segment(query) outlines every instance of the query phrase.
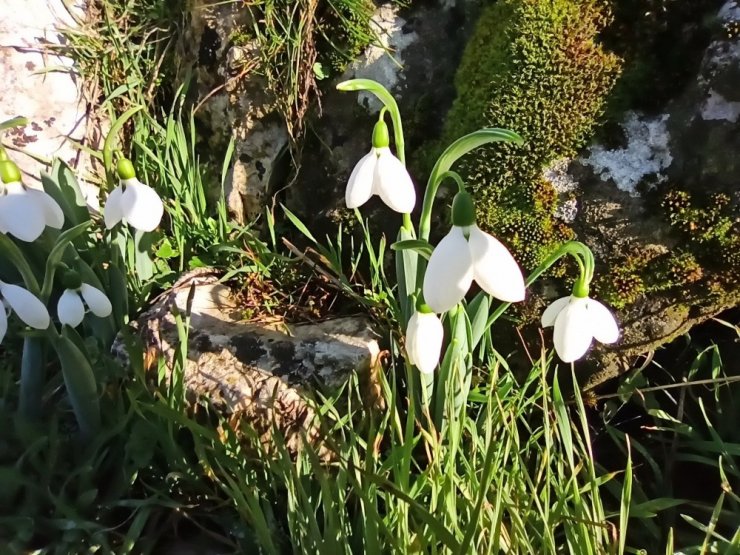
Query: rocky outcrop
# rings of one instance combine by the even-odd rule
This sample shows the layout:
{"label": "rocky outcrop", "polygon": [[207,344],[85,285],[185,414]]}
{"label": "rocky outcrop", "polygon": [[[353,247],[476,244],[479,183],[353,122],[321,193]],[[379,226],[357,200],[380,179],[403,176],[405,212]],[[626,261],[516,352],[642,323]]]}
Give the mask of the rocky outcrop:
{"label": "rocky outcrop", "polygon": [[[270,325],[245,321],[230,289],[220,283],[216,273],[202,269],[184,275],[169,292],[165,293],[135,322],[134,327],[144,343],[146,358],[156,373],[158,361],[164,366],[165,383],[177,378],[181,380],[189,405],[194,409],[202,402],[217,410],[238,432],[245,423],[268,447],[273,433],[279,431],[289,452],[296,453],[309,440],[321,458],[329,459],[332,452],[325,446],[312,401],[314,393],[335,391],[346,383],[354,373],[358,374],[365,392],[371,394],[380,349],[366,317],[352,317],[295,325],[276,322]],[[178,313],[188,324],[186,359],[181,367],[180,336],[178,330]],[[122,361],[127,362],[129,358],[123,339],[119,338],[112,349]]]}
{"label": "rocky outcrop", "polygon": [[[59,55],[60,45],[65,44],[58,28],[77,26],[77,20],[84,15],[83,2],[66,2],[62,0],[4,0],[0,5],[0,73],[2,80],[0,87],[0,122],[19,116],[27,118],[30,122],[26,126],[5,132],[1,143],[11,151],[14,160],[23,171],[27,185],[39,185],[40,174],[47,166],[40,161],[57,157],[83,173],[89,169],[90,159],[77,149],[76,143],[85,144],[88,137],[88,111],[81,84],[70,59]],[[97,189],[83,182],[83,191],[91,208],[98,209]]]}
{"label": "rocky outcrop", "polygon": [[564,196],[577,202],[576,212],[569,214],[579,238],[592,247],[601,263],[597,292],[618,309],[624,332],[618,346],[599,352],[599,367],[589,380],[593,386],[632,366],[637,355],[643,354],[688,331],[691,327],[740,302],[740,160],[736,154],[740,149],[740,40],[736,32],[740,19],[740,8],[735,0],[724,3],[715,23],[715,35],[704,56],[696,79],[657,115],[627,113],[622,125],[624,138],[620,146],[594,144],[569,167],[570,181],[579,184],[574,197],[571,189]]}
{"label": "rocky outcrop", "polygon": [[208,134],[211,147],[223,152],[230,141],[234,140],[234,153],[226,184],[226,195],[229,209],[236,220],[242,223],[252,220],[262,213],[267,199],[276,163],[288,145],[289,137],[286,125],[277,112],[277,99],[268,86],[267,79],[256,70],[261,55],[257,40],[242,37],[253,24],[250,12],[239,2],[211,2],[207,0],[194,0],[189,7],[191,26],[182,41],[186,61],[183,72],[192,72],[197,98],[196,114]]}

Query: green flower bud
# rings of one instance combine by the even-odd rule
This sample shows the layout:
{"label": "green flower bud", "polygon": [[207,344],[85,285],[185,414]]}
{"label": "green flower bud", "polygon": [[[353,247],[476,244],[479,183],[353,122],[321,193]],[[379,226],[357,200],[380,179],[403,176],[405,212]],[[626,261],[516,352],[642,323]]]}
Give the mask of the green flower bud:
{"label": "green flower bud", "polygon": [[125,180],[135,178],[136,174],[133,165],[131,161],[125,158],[121,158],[118,162],[117,167],[117,172],[120,179]]}
{"label": "green flower bud", "polygon": [[9,160],[6,150],[2,147],[0,145],[0,161],[5,161]]}
{"label": "green flower bud", "polygon": [[435,312],[425,303],[419,303],[416,308],[418,313],[427,314]]}
{"label": "green flower bud", "polygon": [[2,160],[0,163],[0,178],[3,183],[21,182],[21,173],[17,165],[13,162],[9,160]]}
{"label": "green flower bud", "polygon": [[81,287],[82,283],[81,277],[79,273],[73,270],[66,270],[63,274],[61,280],[63,285],[66,289],[77,290]]}
{"label": "green flower bud", "polygon": [[463,227],[468,227],[474,225],[476,221],[475,212],[475,208],[472,197],[469,193],[462,191],[456,194],[453,200],[452,207],[452,222],[454,226]]}
{"label": "green flower bud", "polygon": [[381,118],[375,125],[373,131],[372,142],[373,148],[388,148],[390,141],[389,134],[389,130],[387,125]]}
{"label": "green flower bud", "polygon": [[577,298],[584,298],[589,296],[589,285],[582,276],[575,281],[572,291],[572,295]]}

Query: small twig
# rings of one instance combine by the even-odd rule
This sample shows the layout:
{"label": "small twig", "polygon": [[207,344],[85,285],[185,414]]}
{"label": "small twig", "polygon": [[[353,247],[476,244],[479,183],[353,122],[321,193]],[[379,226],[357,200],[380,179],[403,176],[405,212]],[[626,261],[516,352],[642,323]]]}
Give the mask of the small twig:
{"label": "small twig", "polygon": [[[665,390],[669,389],[682,388],[700,385],[713,385],[711,384],[725,385],[740,381],[740,376],[732,376],[732,377],[712,379],[697,380],[695,381],[679,383],[636,389],[631,392],[640,394],[645,393]],[[596,396],[595,400],[602,400],[620,397],[624,394],[616,393],[608,394]]]}

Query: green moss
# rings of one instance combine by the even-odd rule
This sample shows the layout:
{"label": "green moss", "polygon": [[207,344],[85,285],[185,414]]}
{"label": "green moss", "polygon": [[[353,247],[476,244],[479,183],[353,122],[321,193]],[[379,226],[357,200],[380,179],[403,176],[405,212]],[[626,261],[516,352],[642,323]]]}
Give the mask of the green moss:
{"label": "green moss", "polygon": [[721,297],[737,292],[740,285],[740,208],[733,205],[729,196],[722,193],[701,197],[673,188],[663,195],[661,204],[666,220],[670,225],[681,248],[658,254],[644,249],[631,251],[618,260],[613,260],[608,273],[602,274],[597,283],[599,294],[617,309],[634,303],[643,295],[669,292],[688,291],[693,288],[703,288],[704,294]]}
{"label": "green moss", "polygon": [[572,232],[554,219],[558,198],[551,185],[540,177],[544,167],[558,159],[572,155],[584,144],[602,112],[605,99],[620,71],[620,60],[602,49],[596,41],[597,34],[609,20],[603,2],[596,0],[500,0],[484,10],[465,52],[456,79],[457,97],[445,123],[444,145],[464,134],[484,126],[502,127],[514,130],[524,136],[525,144],[520,147],[498,144],[478,150],[475,156],[463,161],[460,168],[478,202],[480,224],[506,241],[524,266],[533,269],[555,246],[572,237]]}
{"label": "green moss", "polygon": [[717,193],[704,198],[698,198],[685,191],[672,190],[665,194],[662,204],[667,218],[673,228],[685,242],[703,266],[717,275],[726,286],[737,287],[740,283],[740,207],[733,204],[728,194]]}

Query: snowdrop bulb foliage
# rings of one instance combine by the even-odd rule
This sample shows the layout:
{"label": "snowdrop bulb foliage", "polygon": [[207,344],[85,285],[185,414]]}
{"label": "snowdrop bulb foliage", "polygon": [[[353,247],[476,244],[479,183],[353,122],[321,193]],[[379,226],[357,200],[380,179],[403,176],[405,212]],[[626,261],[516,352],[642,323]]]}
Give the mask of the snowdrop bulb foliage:
{"label": "snowdrop bulb foliage", "polygon": [[580,296],[573,295],[556,300],[546,308],[541,318],[542,327],[554,326],[554,344],[556,352],[562,361],[568,363],[580,359],[587,352],[594,338],[601,343],[610,344],[616,342],[619,336],[618,325],[614,316],[605,305],[587,296]]}
{"label": "snowdrop bulb foliage", "polygon": [[132,163],[126,159],[121,159],[118,164],[117,169],[121,183],[109,194],[104,209],[104,216],[105,224],[108,230],[123,220],[133,228],[146,232],[153,231],[159,224],[162,218],[164,210],[163,202],[154,189],[140,182],[136,177]]}
{"label": "snowdrop bulb foliage", "polygon": [[109,316],[112,312],[112,305],[104,292],[86,283],[82,283],[79,276],[76,272],[70,271],[64,277],[64,282],[67,287],[60,297],[57,306],[57,313],[60,323],[73,327],[77,327],[82,323],[85,313],[85,303],[93,314],[101,318]]}
{"label": "snowdrop bulb foliage", "polygon": [[39,238],[47,225],[60,230],[64,223],[64,214],[56,201],[44,191],[25,187],[21,182],[21,174],[16,164],[8,160],[1,160],[0,165],[0,232],[12,235],[23,241],[32,242]]}
{"label": "snowdrop bulb foliage", "polygon": [[429,307],[424,306],[418,311],[414,312],[409,321],[406,334],[406,349],[410,362],[418,368],[422,373],[429,374],[433,372],[438,365],[441,351],[444,333],[442,324],[437,315],[433,313]]}
{"label": "snowdrop bulb foliage", "polygon": [[380,196],[384,203],[393,210],[400,213],[409,213],[413,210],[416,200],[416,193],[410,175],[401,161],[392,154],[389,148],[389,139],[388,128],[384,121],[380,120],[376,123],[373,135],[373,146],[370,152],[358,162],[352,172],[347,185],[345,196],[346,206],[351,209],[357,208],[364,204],[374,195]]}
{"label": "snowdrop bulb foliage", "polygon": [[50,318],[47,310],[44,304],[34,295],[22,287],[0,281],[0,342],[2,341],[7,331],[8,325],[8,314],[5,307],[9,307],[25,324],[36,329],[48,329],[50,322]]}
{"label": "snowdrop bulb foliage", "polygon": [[449,233],[444,237],[433,251],[424,277],[423,288],[424,298],[433,311],[440,313],[450,310],[463,299],[474,279],[485,292],[505,302],[521,302],[525,296],[525,285],[523,276],[517,263],[506,247],[491,235],[480,230],[475,223],[474,209],[472,199],[467,192],[459,192],[453,201],[453,225]]}

